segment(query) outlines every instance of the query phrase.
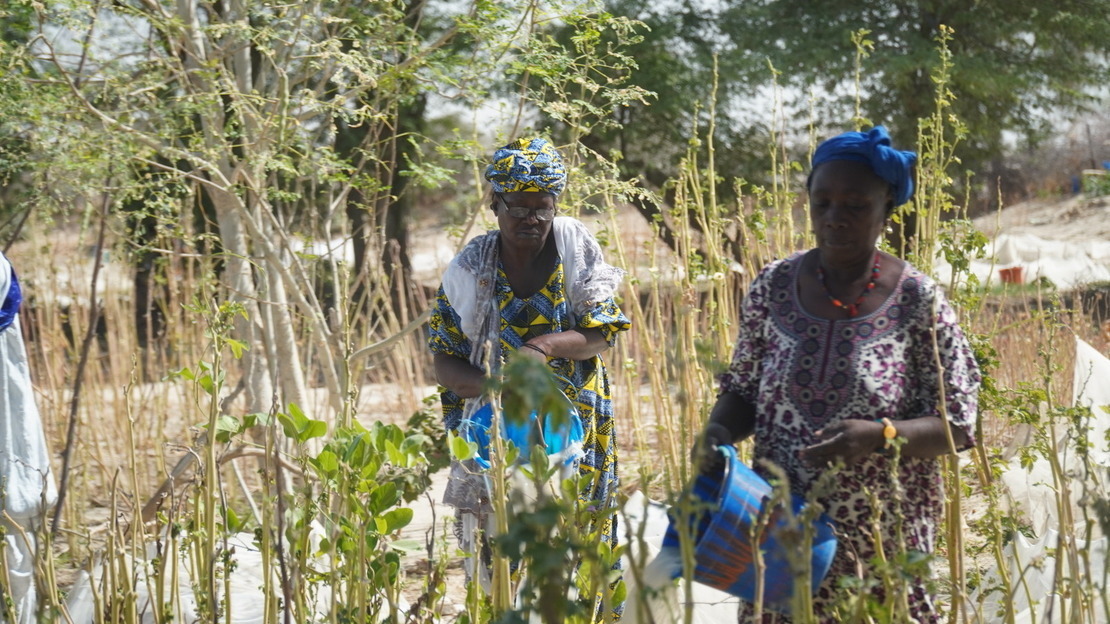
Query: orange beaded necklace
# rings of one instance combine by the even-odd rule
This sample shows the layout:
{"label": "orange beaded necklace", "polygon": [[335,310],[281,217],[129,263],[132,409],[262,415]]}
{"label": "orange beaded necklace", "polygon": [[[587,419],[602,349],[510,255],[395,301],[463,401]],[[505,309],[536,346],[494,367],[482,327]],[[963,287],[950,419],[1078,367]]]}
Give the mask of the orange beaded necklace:
{"label": "orange beaded necklace", "polygon": [[849,317],[854,317],[858,315],[859,310],[859,306],[867,295],[875,288],[880,271],[880,254],[876,251],[874,264],[871,270],[871,278],[870,280],[854,303],[850,304],[844,303],[833,295],[827,285],[824,272],[821,267],[819,261],[817,267],[817,275],[826,295],[835,306],[848,312]]}

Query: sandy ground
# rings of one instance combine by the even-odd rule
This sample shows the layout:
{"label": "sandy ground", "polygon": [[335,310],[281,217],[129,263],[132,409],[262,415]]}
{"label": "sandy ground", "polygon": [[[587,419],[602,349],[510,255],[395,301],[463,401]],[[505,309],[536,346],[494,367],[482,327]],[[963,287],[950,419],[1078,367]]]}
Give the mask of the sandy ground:
{"label": "sandy ground", "polygon": [[989,237],[994,237],[997,233],[1018,234],[1031,234],[1048,240],[1069,242],[1102,241],[1110,240],[1110,197],[1090,198],[1081,195],[1059,200],[1035,200],[1008,207],[1001,211],[976,218],[974,222],[978,229]]}

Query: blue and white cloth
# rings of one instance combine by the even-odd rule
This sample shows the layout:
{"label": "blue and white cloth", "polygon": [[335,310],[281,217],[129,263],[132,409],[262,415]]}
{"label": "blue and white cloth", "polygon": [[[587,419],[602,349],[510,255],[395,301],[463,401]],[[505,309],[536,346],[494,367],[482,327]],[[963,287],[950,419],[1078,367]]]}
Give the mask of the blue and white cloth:
{"label": "blue and white cloth", "polygon": [[4,520],[8,588],[17,619],[13,624],[31,624],[38,621],[38,604],[34,578],[36,557],[35,530],[45,524],[45,510],[55,502],[57,493],[48,450],[30,378],[27,356],[18,314],[23,295],[8,259],[0,253],[0,507],[19,528]]}
{"label": "blue and white cloth", "polygon": [[56,488],[42,425],[30,378],[27,356],[18,315],[21,298],[21,292],[10,262],[0,253],[0,328],[0,433],[0,505],[7,514],[21,523],[38,515],[56,499]]}

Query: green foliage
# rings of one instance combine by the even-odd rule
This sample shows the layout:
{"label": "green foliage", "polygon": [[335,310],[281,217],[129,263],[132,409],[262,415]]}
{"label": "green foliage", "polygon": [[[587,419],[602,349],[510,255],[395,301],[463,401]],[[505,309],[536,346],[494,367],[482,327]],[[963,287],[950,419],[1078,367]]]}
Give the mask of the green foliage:
{"label": "green foliage", "polygon": [[555,417],[554,427],[563,426],[568,418],[570,406],[551,373],[550,368],[532,358],[519,356],[510,360],[503,369],[504,381],[496,389],[500,394],[505,417],[520,422],[532,413],[547,414]]}
{"label": "green foliage", "polygon": [[1082,184],[1084,193],[1091,196],[1096,197],[1110,195],[1110,171],[1100,171],[1096,174],[1089,174],[1084,176]]}
{"label": "green foliage", "polygon": [[[1070,108],[1091,104],[1092,87],[1104,84],[1110,71],[1106,56],[1110,45],[1110,5],[1104,0],[1024,3],[1020,6],[999,0],[968,4],[954,0],[935,2],[892,0],[874,3],[810,3],[793,0],[758,0],[728,4],[717,17],[723,56],[730,55],[754,68],[769,58],[788,84],[829,94],[828,107],[821,110],[823,119],[846,119],[857,94],[838,88],[852,79],[857,61],[861,62],[858,90],[862,115],[874,122],[891,125],[896,145],[913,144],[916,120],[929,117],[933,102],[930,75],[940,65],[933,51],[933,37],[942,25],[952,31],[951,49],[954,56],[950,87],[956,98],[952,110],[968,127],[968,139],[959,150],[965,165],[973,169],[1001,150],[1003,131],[1011,130],[1040,136],[1055,123],[1046,112],[1057,107]],[[867,26],[868,54],[859,58],[853,39],[861,25]]]}
{"label": "green foliage", "polygon": [[[624,585],[616,568],[625,547],[612,548],[604,531],[616,512],[615,508],[600,509],[582,504],[581,494],[593,488],[593,476],[575,474],[563,479],[562,466],[550,464],[544,447],[537,446],[531,451],[529,465],[517,465],[518,450],[509,448],[503,458],[491,453],[493,467],[489,474],[494,498],[504,491],[503,507],[495,502],[494,512],[505,515],[503,529],[491,538],[495,571],[501,562],[512,569],[512,582],[520,599],[509,608],[493,600],[492,622],[524,622],[537,615],[546,623],[593,623],[600,614],[606,614],[624,598]],[[568,404],[549,368],[532,358],[520,356],[511,359],[502,369],[502,380],[494,383],[492,390],[502,398],[505,418],[518,418],[536,411],[558,421],[568,415]],[[462,451],[473,452],[459,443],[457,436],[453,442]],[[571,600],[570,588],[576,588],[578,599]],[[529,485],[521,490],[522,480]],[[495,597],[498,576],[495,572]]]}
{"label": "green foliage", "polygon": [[630,73],[637,68],[635,57],[625,50],[643,40],[639,23],[630,19],[609,14],[580,12],[569,15],[565,20],[570,42],[565,43],[541,32],[531,41],[529,46],[510,63],[510,75],[518,75],[523,82],[532,77],[540,83],[535,100],[539,109],[553,120],[574,128],[578,135],[590,135],[596,127],[616,126],[617,122],[612,116],[616,110],[634,104],[645,104],[650,91],[634,85],[627,85]]}
{"label": "green foliage", "polygon": [[310,439],[324,436],[327,431],[327,425],[323,421],[309,419],[296,404],[289,404],[287,413],[277,413],[277,420],[282,425],[285,435],[299,443],[302,443]]}
{"label": "green foliage", "polygon": [[413,413],[407,422],[406,427],[410,432],[423,435],[426,439],[425,452],[428,463],[429,475],[449,466],[450,460],[448,434],[443,424],[442,414],[438,396],[431,395],[423,399],[421,409]]}
{"label": "green foliage", "polygon": [[212,397],[216,396],[226,377],[226,372],[222,370],[214,372],[210,363],[203,361],[199,362],[196,370],[187,367],[173,373],[166,379],[181,378],[187,380],[196,384],[206,393]]}
{"label": "green foliage", "polygon": [[652,94],[646,102],[631,102],[610,112],[613,123],[603,124],[584,139],[595,152],[612,155],[625,177],[637,177],[652,190],[662,190],[667,179],[678,175],[691,131],[699,135],[710,123],[711,111],[719,107],[726,122],[714,125],[712,138],[720,147],[714,165],[723,198],[731,196],[731,180],[740,177],[762,182],[766,179],[762,148],[766,143],[772,119],[764,117],[732,123],[734,108],[753,94],[746,79],[754,72],[766,79],[765,64],[752,68],[737,55],[725,53],[720,45],[729,35],[718,27],[716,8],[686,2],[652,5],[624,0],[606,0],[605,7],[608,12],[634,19],[641,24],[636,39],[621,41],[609,35],[608,40],[621,44],[636,63],[627,83]]}

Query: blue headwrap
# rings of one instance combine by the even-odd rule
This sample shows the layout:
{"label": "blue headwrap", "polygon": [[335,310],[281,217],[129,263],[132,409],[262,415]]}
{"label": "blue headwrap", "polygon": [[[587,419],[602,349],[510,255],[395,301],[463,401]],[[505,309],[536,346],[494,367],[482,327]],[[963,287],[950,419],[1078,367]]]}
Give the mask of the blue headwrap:
{"label": "blue headwrap", "polygon": [[868,133],[848,132],[826,140],[817,147],[812,159],[811,172],[823,163],[835,160],[843,160],[861,162],[869,165],[876,174],[892,186],[895,207],[905,203],[913,196],[912,168],[918,156],[913,152],[894,149],[889,135],[882,125],[872,128]]}
{"label": "blue headwrap", "polygon": [[566,185],[566,169],[559,154],[550,142],[542,138],[530,139],[519,139],[497,150],[494,154],[492,163],[486,168],[485,177],[491,184],[495,192],[503,193],[514,192],[546,192],[557,196]]}

